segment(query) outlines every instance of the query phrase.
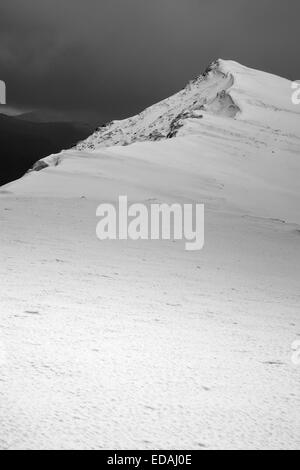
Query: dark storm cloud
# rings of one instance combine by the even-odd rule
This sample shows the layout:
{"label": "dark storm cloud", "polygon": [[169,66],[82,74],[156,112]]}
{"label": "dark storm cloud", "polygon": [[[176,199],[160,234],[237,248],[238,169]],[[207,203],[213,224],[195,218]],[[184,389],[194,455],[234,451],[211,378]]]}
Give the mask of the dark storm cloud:
{"label": "dark storm cloud", "polygon": [[189,79],[198,74],[214,59],[219,57],[237,60],[247,65],[262,69],[294,79],[300,78],[298,24],[298,19],[300,8],[297,0],[189,0],[1,0],[0,13],[0,79],[7,81],[9,103],[31,108],[48,108],[82,114],[98,114],[100,121],[129,115],[181,88]]}

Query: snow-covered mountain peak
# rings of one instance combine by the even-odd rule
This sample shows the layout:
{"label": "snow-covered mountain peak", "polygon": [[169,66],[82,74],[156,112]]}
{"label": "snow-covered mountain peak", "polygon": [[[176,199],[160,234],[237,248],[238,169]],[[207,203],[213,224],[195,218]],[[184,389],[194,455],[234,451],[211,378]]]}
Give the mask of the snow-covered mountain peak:
{"label": "snow-covered mountain peak", "polygon": [[234,117],[238,110],[226,92],[233,84],[233,78],[231,74],[222,70],[223,61],[219,60],[212,63],[203,74],[190,82],[184,89],[172,96],[148,108],[137,115],[127,119],[119,121],[113,121],[104,126],[99,128],[95,133],[86,140],[78,145],[77,149],[81,150],[92,149],[103,147],[108,147],[114,145],[127,145],[136,142],[151,140],[159,140],[176,135],[184,119],[190,118],[199,119],[203,118],[203,112],[208,112],[224,114]]}
{"label": "snow-covered mountain peak", "polygon": [[33,169],[42,171],[38,173],[33,171],[23,179],[7,186],[4,190],[23,195],[30,194],[69,197],[86,197],[97,200],[114,200],[120,193],[126,194],[134,200],[182,200],[203,201],[207,205],[260,216],[276,218],[299,223],[300,121],[300,107],[292,103],[292,89],[290,81],[270,74],[245,67],[235,62],[220,60],[212,63],[203,74],[193,80],[180,92],[132,117],[121,121],[115,121],[101,128],[75,148],[48,157],[38,162]]}
{"label": "snow-covered mountain peak", "polygon": [[289,81],[273,75],[248,68],[236,62],[219,59],[211,64],[202,75],[193,80],[180,92],[148,108],[136,116],[120,121],[113,121],[101,127],[86,140],[78,144],[77,149],[84,150],[121,145],[128,145],[135,142],[159,140],[177,136],[181,133],[187,119],[203,119],[208,114],[246,120],[253,124],[261,124],[275,130],[279,128],[287,132],[294,133],[300,123],[300,114],[298,113],[296,121],[294,115],[292,121],[287,119],[286,112],[295,114],[295,107],[290,100],[291,88]]}

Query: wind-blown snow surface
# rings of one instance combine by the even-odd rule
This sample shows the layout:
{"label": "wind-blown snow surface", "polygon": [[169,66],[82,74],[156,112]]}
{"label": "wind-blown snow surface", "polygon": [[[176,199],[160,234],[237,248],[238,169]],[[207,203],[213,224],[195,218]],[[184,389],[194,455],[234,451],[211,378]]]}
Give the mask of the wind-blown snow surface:
{"label": "wind-blown snow surface", "polygon": [[[299,367],[292,363],[292,343],[299,338],[300,220],[300,109],[291,102],[291,83],[287,80],[246,68],[234,62],[218,61],[180,93],[128,120],[115,122],[101,129],[75,149],[45,159],[50,167],[40,172],[34,172],[0,190],[1,251],[0,366],[0,448],[6,448],[146,448],[299,448]],[[204,250],[196,253],[186,252],[182,242],[99,242],[95,236],[97,204],[106,201],[115,201],[120,194],[127,194],[131,202],[204,202],[206,207],[206,244]]]}

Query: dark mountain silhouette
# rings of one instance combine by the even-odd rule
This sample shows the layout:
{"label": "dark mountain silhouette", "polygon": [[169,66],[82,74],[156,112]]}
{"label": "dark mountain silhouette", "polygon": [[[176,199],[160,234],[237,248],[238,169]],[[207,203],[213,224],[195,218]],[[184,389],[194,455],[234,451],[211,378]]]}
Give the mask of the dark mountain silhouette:
{"label": "dark mountain silhouette", "polygon": [[66,122],[70,122],[70,119],[69,119],[61,113],[44,110],[35,110],[33,111],[25,112],[16,116],[19,119],[26,121],[40,123]]}
{"label": "dark mountain silhouette", "polygon": [[75,145],[80,141],[88,137],[94,129],[91,125],[71,122],[33,122],[27,119],[34,119],[34,115],[13,117],[0,114],[0,186],[17,179],[23,176],[30,167],[37,161],[49,155],[71,147]]}

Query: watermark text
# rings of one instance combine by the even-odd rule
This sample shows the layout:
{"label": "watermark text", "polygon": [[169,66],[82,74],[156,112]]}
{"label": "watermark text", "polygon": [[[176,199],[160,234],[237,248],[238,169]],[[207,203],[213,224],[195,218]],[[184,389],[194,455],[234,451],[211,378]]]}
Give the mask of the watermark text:
{"label": "watermark text", "polygon": [[294,81],[291,86],[293,91],[292,96],[292,103],[295,105],[300,105],[300,81]]}
{"label": "watermark text", "polygon": [[201,250],[204,246],[204,204],[153,204],[147,205],[140,203],[130,204],[129,206],[127,196],[120,196],[119,201],[117,206],[112,204],[104,203],[99,205],[96,214],[100,219],[97,225],[96,233],[99,240],[184,240],[186,251],[194,251]]}
{"label": "watermark text", "polygon": [[6,105],[6,85],[4,81],[0,80],[0,105]]}
{"label": "watermark text", "polygon": [[292,360],[293,365],[298,366],[300,366],[300,340],[297,340],[293,342],[291,347],[292,351],[293,351],[291,360]]}

